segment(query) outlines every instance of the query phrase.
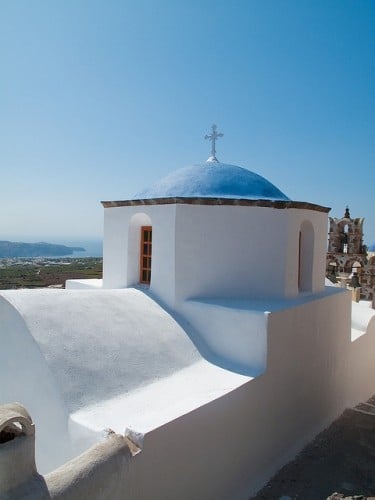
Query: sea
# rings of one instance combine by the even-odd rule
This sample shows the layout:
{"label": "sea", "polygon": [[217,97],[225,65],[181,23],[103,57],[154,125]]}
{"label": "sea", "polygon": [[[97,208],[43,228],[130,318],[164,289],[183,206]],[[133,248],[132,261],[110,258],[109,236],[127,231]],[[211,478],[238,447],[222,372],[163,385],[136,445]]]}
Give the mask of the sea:
{"label": "sea", "polygon": [[[77,239],[79,238],[68,238],[40,237],[31,238],[17,237],[0,237],[0,240],[15,242],[37,243],[42,242],[52,244],[64,245],[70,247],[79,247],[84,248],[84,251],[75,251],[67,255],[57,255],[51,256],[42,255],[37,258],[66,258],[99,257],[103,257],[103,240],[99,238]],[[21,259],[27,259],[31,257],[21,257]]]}
{"label": "sea", "polygon": [[[62,256],[61,257],[77,258],[88,257],[102,257],[103,253],[103,241],[98,239],[88,240],[71,240],[67,239],[67,240],[52,241],[48,241],[48,243],[55,243],[62,244],[69,247],[81,247],[85,249],[85,251],[76,251],[71,254]],[[58,258],[59,256],[54,257]]]}

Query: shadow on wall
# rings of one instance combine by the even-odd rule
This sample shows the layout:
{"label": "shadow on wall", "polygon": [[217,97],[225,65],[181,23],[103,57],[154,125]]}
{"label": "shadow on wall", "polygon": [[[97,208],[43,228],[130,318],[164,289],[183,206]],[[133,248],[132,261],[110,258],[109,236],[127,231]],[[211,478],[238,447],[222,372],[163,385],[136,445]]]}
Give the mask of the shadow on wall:
{"label": "shadow on wall", "polygon": [[[183,314],[169,308],[165,303],[152,293],[148,287],[140,285],[134,288],[143,293],[158,304],[162,308],[175,320],[184,331],[204,359],[217,366],[232,372],[247,376],[254,377],[261,375],[265,369],[265,355],[264,362],[253,363],[252,365],[229,359],[219,354],[214,352],[202,333],[201,329],[197,328],[188,321]],[[207,311],[206,320],[206,327],[210,322],[209,311]],[[230,336],[230,331],[224,333]],[[250,332],[250,325],[248,329]]]}

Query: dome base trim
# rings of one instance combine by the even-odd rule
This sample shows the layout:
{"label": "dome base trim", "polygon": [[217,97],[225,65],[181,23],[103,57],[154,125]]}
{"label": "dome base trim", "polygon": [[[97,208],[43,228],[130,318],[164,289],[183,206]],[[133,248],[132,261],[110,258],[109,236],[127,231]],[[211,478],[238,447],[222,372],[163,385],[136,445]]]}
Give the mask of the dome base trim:
{"label": "dome base trim", "polygon": [[217,198],[195,197],[165,197],[163,198],[126,200],[114,201],[103,201],[101,202],[104,208],[108,208],[128,206],[157,205],[178,204],[201,205],[208,205],[215,206],[219,205],[236,206],[242,206],[265,207],[277,209],[301,209],[310,210],[327,213],[331,210],[331,208],[318,205],[313,203],[287,200],[276,200],[254,199],[254,200],[235,198]]}

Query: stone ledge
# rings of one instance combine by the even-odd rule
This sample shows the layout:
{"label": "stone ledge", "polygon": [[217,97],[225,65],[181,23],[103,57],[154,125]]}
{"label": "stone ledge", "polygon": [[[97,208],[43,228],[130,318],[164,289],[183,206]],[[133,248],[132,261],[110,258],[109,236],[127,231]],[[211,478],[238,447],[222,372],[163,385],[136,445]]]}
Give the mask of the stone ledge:
{"label": "stone ledge", "polygon": [[255,200],[231,198],[213,198],[195,197],[191,198],[177,197],[172,197],[168,198],[142,199],[130,200],[108,201],[101,201],[102,205],[106,208],[129,206],[161,205],[174,204],[203,205],[209,205],[214,206],[218,205],[237,206],[247,206],[262,207],[278,209],[303,209],[316,211],[326,213],[330,212],[330,208],[307,202],[293,201],[255,199]]}

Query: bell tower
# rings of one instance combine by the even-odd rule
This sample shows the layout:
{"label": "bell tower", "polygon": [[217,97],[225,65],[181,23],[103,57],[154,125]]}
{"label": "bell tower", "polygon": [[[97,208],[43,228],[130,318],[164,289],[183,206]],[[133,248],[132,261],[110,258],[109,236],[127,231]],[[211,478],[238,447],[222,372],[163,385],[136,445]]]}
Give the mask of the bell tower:
{"label": "bell tower", "polygon": [[349,207],[346,207],[344,215],[341,219],[329,217],[329,231],[328,248],[326,266],[326,275],[332,282],[340,282],[342,287],[360,288],[360,294],[362,299],[369,300],[375,298],[375,263],[373,258],[368,261],[367,256],[367,248],[363,241],[363,228],[364,218],[352,218],[350,214]]}
{"label": "bell tower", "polygon": [[363,226],[364,218],[351,218],[349,208],[347,206],[344,215],[341,219],[329,217],[329,221],[330,223],[328,253],[339,254],[342,256],[347,256],[343,261],[345,261],[344,267],[346,267],[346,262],[352,260],[353,256],[358,256],[362,260],[366,255],[367,250],[363,244]]}

